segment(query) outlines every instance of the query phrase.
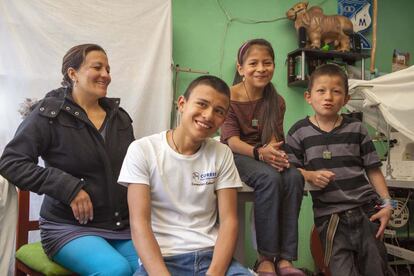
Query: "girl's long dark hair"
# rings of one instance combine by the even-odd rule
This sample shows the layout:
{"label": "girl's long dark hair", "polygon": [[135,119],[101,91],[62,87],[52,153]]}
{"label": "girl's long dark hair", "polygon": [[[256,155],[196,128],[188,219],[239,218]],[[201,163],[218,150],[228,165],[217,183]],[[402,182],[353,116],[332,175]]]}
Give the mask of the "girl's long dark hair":
{"label": "girl's long dark hair", "polygon": [[[258,119],[262,122],[262,127],[261,144],[268,144],[274,135],[278,141],[283,139],[283,133],[278,133],[278,121],[279,117],[278,94],[272,82],[270,82],[264,87],[263,96],[264,103],[262,117]],[[243,63],[246,59],[249,53],[249,49],[254,45],[262,46],[266,48],[269,54],[272,58],[274,63],[275,56],[273,49],[271,45],[267,40],[263,39],[254,39],[248,41],[242,45],[239,49],[237,56],[237,60],[240,65],[243,65]],[[237,84],[243,81],[243,77],[238,73],[237,69],[234,78],[233,85]]]}

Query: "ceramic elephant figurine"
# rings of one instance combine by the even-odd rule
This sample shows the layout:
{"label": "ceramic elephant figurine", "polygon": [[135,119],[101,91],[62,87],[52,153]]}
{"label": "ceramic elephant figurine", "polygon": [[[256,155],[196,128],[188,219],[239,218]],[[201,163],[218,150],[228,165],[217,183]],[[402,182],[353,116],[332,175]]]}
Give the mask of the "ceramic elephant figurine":
{"label": "ceramic elephant figurine", "polygon": [[286,12],[287,18],[294,21],[296,30],[302,27],[306,28],[307,40],[307,47],[319,49],[326,44],[334,44],[336,51],[346,52],[350,51],[350,36],[353,32],[353,24],[347,17],[339,15],[325,15],[320,7],[314,6],[308,9],[308,3],[304,2],[299,2]]}

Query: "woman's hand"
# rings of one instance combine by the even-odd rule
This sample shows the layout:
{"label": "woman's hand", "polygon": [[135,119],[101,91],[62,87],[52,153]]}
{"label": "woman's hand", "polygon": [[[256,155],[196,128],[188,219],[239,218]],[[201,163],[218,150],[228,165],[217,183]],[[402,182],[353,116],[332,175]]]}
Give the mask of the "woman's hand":
{"label": "woman's hand", "polygon": [[71,207],[75,218],[78,220],[80,224],[86,224],[89,220],[93,221],[93,206],[89,196],[87,192],[82,189],[81,189],[75,197],[70,204]]}
{"label": "woman's hand", "polygon": [[260,157],[261,156],[262,156],[262,160],[278,170],[280,172],[284,170],[285,168],[289,168],[290,164],[289,163],[287,154],[282,150],[280,150],[280,148],[283,143],[283,141],[279,142],[272,142],[268,144],[264,147],[262,147],[258,149]]}

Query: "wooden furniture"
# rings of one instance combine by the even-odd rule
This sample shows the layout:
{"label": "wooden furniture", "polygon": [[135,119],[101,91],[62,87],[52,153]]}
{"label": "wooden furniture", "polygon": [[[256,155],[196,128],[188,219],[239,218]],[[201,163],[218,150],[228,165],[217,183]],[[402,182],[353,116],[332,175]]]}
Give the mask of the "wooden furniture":
{"label": "wooden furniture", "polygon": [[[18,220],[16,232],[16,251],[24,245],[28,243],[28,236],[30,231],[39,230],[39,225],[38,221],[31,221],[29,217],[30,201],[30,192],[26,191],[19,190],[18,195],[18,209],[19,211],[18,216]],[[27,274],[37,276],[42,274],[33,270],[22,262],[16,258],[15,261],[15,276],[22,276]]]}
{"label": "wooden furniture", "polygon": [[322,248],[322,244],[318,233],[314,225],[312,228],[310,242],[311,253],[315,263],[315,267],[317,268],[318,272],[326,276],[331,276],[331,274],[328,267],[325,266],[324,261],[324,249]]}
{"label": "wooden furniture", "polygon": [[[16,253],[15,264],[15,276],[20,276],[27,275],[36,276],[45,275],[45,274],[36,270],[27,262],[25,263],[22,258],[18,259],[20,255],[28,255],[25,253],[29,253],[31,262],[41,255],[44,261],[41,265],[46,271],[61,272],[61,274],[53,274],[56,275],[76,275],[50,260],[47,257],[41,248],[40,243],[28,244],[29,231],[34,231],[39,229],[39,224],[38,220],[30,220],[29,214],[30,204],[30,192],[19,190],[18,193],[18,220],[16,232]],[[30,252],[35,247],[37,251]],[[28,252],[22,252],[27,250]],[[36,246],[32,245],[36,244]]]}

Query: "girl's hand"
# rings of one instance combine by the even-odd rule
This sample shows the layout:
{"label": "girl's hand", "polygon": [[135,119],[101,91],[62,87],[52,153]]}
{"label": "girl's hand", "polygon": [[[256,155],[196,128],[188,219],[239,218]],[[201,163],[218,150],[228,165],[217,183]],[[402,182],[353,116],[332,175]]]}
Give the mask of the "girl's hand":
{"label": "girl's hand", "polygon": [[279,142],[272,142],[267,145],[266,146],[259,149],[259,155],[262,156],[262,160],[278,170],[280,172],[284,170],[285,168],[289,168],[290,164],[289,163],[287,154],[282,150],[280,150],[280,148],[283,143],[283,141]]}
{"label": "girl's hand", "polygon": [[325,170],[321,170],[319,171],[308,171],[308,179],[313,185],[323,189],[324,188],[328,185],[330,181],[334,180],[335,176],[335,175],[333,172]]}
{"label": "girl's hand", "polygon": [[392,211],[391,207],[384,207],[376,213],[370,217],[370,221],[380,220],[380,226],[376,234],[376,238],[378,239],[382,239],[384,232],[392,213]]}
{"label": "girl's hand", "polygon": [[70,204],[70,206],[72,209],[74,216],[79,222],[81,224],[86,224],[89,220],[93,220],[93,206],[89,196],[87,192],[82,189],[81,189],[75,197]]}

